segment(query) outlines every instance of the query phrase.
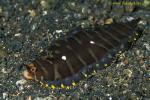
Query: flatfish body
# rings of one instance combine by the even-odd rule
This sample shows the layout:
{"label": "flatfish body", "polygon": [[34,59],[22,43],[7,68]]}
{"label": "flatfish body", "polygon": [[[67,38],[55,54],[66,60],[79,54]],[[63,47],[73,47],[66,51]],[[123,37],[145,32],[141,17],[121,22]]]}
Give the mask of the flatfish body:
{"label": "flatfish body", "polygon": [[114,59],[115,55],[119,52],[122,52],[130,48],[130,46],[133,42],[139,38],[141,33],[138,32],[137,27],[137,23],[138,23],[140,19],[138,19],[130,22],[124,23],[114,23],[107,25],[100,26],[96,26],[93,28],[89,28],[85,29],[79,28],[68,33],[70,34],[63,38],[57,40],[53,42],[52,43],[48,49],[44,51],[41,55],[41,57],[37,58],[30,63],[31,64],[26,65],[27,69],[24,73],[25,78],[34,80],[43,81],[48,81],[48,85],[52,87],[53,89],[56,86],[64,87],[66,85],[71,85],[69,84],[75,85],[75,83],[86,77],[92,72],[95,70],[100,70],[105,68],[111,64]]}

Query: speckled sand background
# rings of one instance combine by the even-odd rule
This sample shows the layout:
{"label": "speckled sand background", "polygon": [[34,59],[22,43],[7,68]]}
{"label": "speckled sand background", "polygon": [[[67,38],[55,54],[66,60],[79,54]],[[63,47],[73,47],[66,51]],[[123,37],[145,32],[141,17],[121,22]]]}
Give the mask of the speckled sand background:
{"label": "speckled sand background", "polygon": [[[33,99],[38,100],[42,99],[49,100],[65,100],[73,99],[75,100],[81,99],[97,100],[95,99],[116,100],[118,99],[123,100],[150,100],[150,0],[145,0],[144,5],[138,6],[130,6],[112,5],[111,0],[0,0],[0,100],[29,100]],[[54,93],[50,90],[44,89],[36,83],[31,82],[27,82],[22,78],[21,74],[24,68],[20,67],[22,63],[28,63],[38,55],[43,49],[47,48],[51,41],[66,34],[70,30],[77,26],[88,27],[93,24],[93,19],[97,19],[101,24],[105,18],[112,18],[118,21],[124,22],[139,17],[143,18],[139,26],[144,29],[144,34],[131,49],[122,54],[122,56],[118,62],[107,68],[99,71],[92,76],[82,81],[78,84],[76,88],[68,92],[59,93],[61,92]]]}

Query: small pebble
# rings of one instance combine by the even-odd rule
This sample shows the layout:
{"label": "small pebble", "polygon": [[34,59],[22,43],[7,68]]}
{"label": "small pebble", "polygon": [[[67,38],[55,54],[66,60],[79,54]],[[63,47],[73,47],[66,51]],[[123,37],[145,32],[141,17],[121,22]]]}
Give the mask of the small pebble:
{"label": "small pebble", "polygon": [[123,74],[128,76],[130,78],[132,75],[132,71],[129,69],[124,69],[123,72]]}
{"label": "small pebble", "polygon": [[22,33],[18,33],[13,36],[18,37],[21,35],[21,34]]}
{"label": "small pebble", "polygon": [[4,57],[8,54],[7,53],[4,49],[6,48],[4,46],[2,50],[0,47],[0,57]]}
{"label": "small pebble", "polygon": [[36,15],[36,14],[35,10],[28,10],[29,14],[31,17],[35,17]]}
{"label": "small pebble", "polygon": [[32,100],[32,96],[30,96],[25,100]]}
{"label": "small pebble", "polygon": [[87,89],[88,88],[88,84],[84,84],[84,88]]}
{"label": "small pebble", "polygon": [[140,50],[136,50],[136,54],[137,56],[140,55],[141,51],[140,53]]}
{"label": "small pebble", "polygon": [[17,87],[19,85],[23,85],[28,81],[24,79],[20,79],[22,80],[18,80],[16,83]]}
{"label": "small pebble", "polygon": [[1,72],[2,70],[2,74],[3,72],[4,74],[8,73],[5,68],[2,68]]}
{"label": "small pebble", "polygon": [[25,90],[24,89],[24,87],[23,86],[19,86],[19,91]]}
{"label": "small pebble", "polygon": [[147,24],[147,22],[142,20],[138,22],[140,23],[138,24],[145,25]]}
{"label": "small pebble", "polygon": [[144,43],[144,45],[149,52],[150,50],[150,45],[148,43]]}
{"label": "small pebble", "polygon": [[129,62],[128,59],[128,58],[124,58],[126,59],[123,61],[126,66]]}
{"label": "small pebble", "polygon": [[130,21],[131,21],[135,19],[134,17],[127,17],[127,20]]}
{"label": "small pebble", "polygon": [[1,5],[0,7],[0,15],[3,11]]}
{"label": "small pebble", "polygon": [[44,1],[46,0],[41,0],[40,3],[40,4],[43,8],[47,8],[48,6],[48,2]]}
{"label": "small pebble", "polygon": [[54,32],[58,33],[62,33],[64,31],[61,30],[57,30]]}
{"label": "small pebble", "polygon": [[109,24],[113,23],[113,19],[111,18],[107,18],[109,19],[105,19],[104,22],[105,24]]}
{"label": "small pebble", "polygon": [[3,99],[8,100],[8,93],[6,92],[4,93],[3,94]]}
{"label": "small pebble", "polygon": [[109,100],[112,100],[112,97],[109,97]]}
{"label": "small pebble", "polygon": [[13,57],[19,57],[21,55],[17,53],[13,55],[15,56]]}
{"label": "small pebble", "polygon": [[43,11],[43,16],[47,15],[49,13],[47,11]]}

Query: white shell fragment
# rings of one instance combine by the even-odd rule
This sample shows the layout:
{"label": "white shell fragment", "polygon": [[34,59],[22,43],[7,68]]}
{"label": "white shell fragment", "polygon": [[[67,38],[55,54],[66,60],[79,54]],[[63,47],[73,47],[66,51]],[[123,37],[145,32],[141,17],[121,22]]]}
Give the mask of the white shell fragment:
{"label": "white shell fragment", "polygon": [[66,60],[66,56],[62,56],[62,60]]}
{"label": "white shell fragment", "polygon": [[24,79],[20,80],[19,79],[16,83],[17,87],[19,85],[24,85],[27,81]]}
{"label": "white shell fragment", "polygon": [[21,33],[17,33],[13,36],[17,37],[21,35]]}
{"label": "white shell fragment", "polygon": [[61,30],[57,30],[54,32],[58,33],[62,33],[64,31]]}
{"label": "white shell fragment", "polygon": [[130,21],[134,20],[136,18],[131,17],[127,17],[127,20]]}
{"label": "white shell fragment", "polygon": [[90,41],[90,44],[95,44],[95,42],[94,41]]}

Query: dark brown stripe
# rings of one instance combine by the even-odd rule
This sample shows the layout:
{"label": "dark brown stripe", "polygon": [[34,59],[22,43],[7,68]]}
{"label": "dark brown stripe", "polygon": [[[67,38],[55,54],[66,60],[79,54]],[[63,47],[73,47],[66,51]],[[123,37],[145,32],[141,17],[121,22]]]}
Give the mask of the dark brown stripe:
{"label": "dark brown stripe", "polygon": [[78,44],[79,43],[81,45],[82,45],[82,41],[77,37],[74,37],[74,38]]}
{"label": "dark brown stripe", "polygon": [[91,48],[88,48],[88,50],[91,55],[95,61],[96,62],[98,62],[98,58],[97,57]]}
{"label": "dark brown stripe", "polygon": [[[86,44],[91,42],[89,41],[94,41],[96,45],[106,50],[107,51],[111,48],[113,48],[111,46],[104,41],[98,38],[98,35],[97,37],[95,33],[92,32],[94,31],[89,32],[85,31],[82,31],[83,35],[84,33],[85,38],[89,38],[90,39],[86,42]],[[92,33],[94,34],[91,35],[89,34]]]}
{"label": "dark brown stripe", "polygon": [[133,32],[128,28],[123,26],[124,25],[119,24],[115,24],[115,25],[117,28],[118,29],[121,31],[123,32],[121,33],[123,33],[128,37],[131,35],[129,33]]}
{"label": "dark brown stripe", "polygon": [[117,39],[121,42],[123,38],[124,38],[126,37],[120,34],[120,33],[115,30],[110,26],[107,30],[110,32],[111,32],[111,33],[114,37],[119,38]]}
{"label": "dark brown stripe", "polygon": [[58,59],[55,65],[56,68],[57,66],[57,70],[59,74],[60,74],[62,79],[64,79],[65,78],[73,75],[70,70],[67,64],[64,60],[60,59]]}
{"label": "dark brown stripe", "polygon": [[112,47],[110,48],[115,47],[115,45],[105,38],[101,35],[99,35],[101,34],[96,31],[93,32],[95,32],[97,37],[99,37],[100,41],[102,39],[104,42],[111,46]]}
{"label": "dark brown stripe", "polygon": [[68,62],[71,62],[69,64],[72,68],[75,74],[76,73],[83,67],[88,65],[86,65],[86,61],[85,63],[84,60],[75,52],[74,51],[70,46],[69,46],[66,47],[71,51],[69,51],[71,55],[69,56],[68,54],[69,58],[67,58]]}
{"label": "dark brown stripe", "polygon": [[121,23],[119,23],[117,24],[121,26],[119,27],[127,28],[125,29],[130,31],[129,36],[132,32],[133,33],[134,30],[131,28],[133,27],[131,27],[127,24]]}
{"label": "dark brown stripe", "polygon": [[[45,60],[39,59],[35,59],[37,60],[33,60],[35,61],[33,62],[38,70],[39,73],[43,73],[42,76],[47,79],[47,78],[50,80],[54,80],[54,69],[52,65],[50,67],[50,64]],[[37,76],[39,80],[40,79],[42,78]],[[50,77],[48,77],[48,76],[49,76]]]}
{"label": "dark brown stripe", "polygon": [[[88,32],[90,31],[86,32],[88,31],[82,31],[82,32],[85,37],[85,38],[89,38],[89,39],[86,44],[88,44],[88,48],[87,48],[89,53],[90,53],[93,58],[93,60],[94,58],[96,63],[108,50],[109,49],[113,47],[110,46],[102,40],[98,38],[99,37],[95,34],[96,33],[92,31]],[[90,41],[95,42],[93,44],[89,42],[92,42]]]}
{"label": "dark brown stripe", "polygon": [[120,42],[120,39],[118,37],[114,36],[115,35],[111,33],[113,32],[106,30],[108,29],[105,29],[101,28],[102,32],[103,32],[107,34],[111,37],[118,42]]}
{"label": "dark brown stripe", "polygon": [[110,36],[109,37],[108,33],[102,31],[101,29],[97,28],[96,27],[95,32],[97,32],[97,35],[102,36],[100,37],[106,38],[104,39],[113,44],[113,47],[119,46],[117,45],[121,42],[118,42]]}
{"label": "dark brown stripe", "polygon": [[83,64],[83,67],[87,66],[87,64],[85,60],[83,59],[83,55],[82,58],[78,50],[76,53],[75,49],[76,50],[78,49],[73,48],[72,51],[75,55],[78,60]]}
{"label": "dark brown stripe", "polygon": [[[111,45],[107,43],[107,41],[103,40],[103,38],[101,38],[101,36],[97,35],[97,33],[95,33],[94,31],[83,31],[86,37],[86,36],[90,38],[89,42],[91,40],[91,41],[94,41],[96,44],[99,43],[104,46],[103,47],[105,47],[105,49],[107,49],[107,50],[111,48]],[[98,38],[99,36],[101,39]],[[102,39],[102,40],[101,40]]]}
{"label": "dark brown stripe", "polygon": [[[61,41],[61,47],[59,48],[60,54],[61,56],[59,57],[66,56],[66,62],[68,66],[68,67],[72,74],[75,74],[73,73],[78,72],[78,71],[81,67],[88,66],[86,64],[80,56],[79,58],[79,55],[75,53],[73,49],[69,46],[67,42],[69,41]],[[82,63],[85,65],[80,64]],[[75,65],[74,63],[75,61]],[[78,68],[75,68],[76,67]]]}
{"label": "dark brown stripe", "polygon": [[62,79],[62,77],[60,73],[58,72],[58,68],[56,67],[54,67],[54,79],[57,80]]}
{"label": "dark brown stripe", "polygon": [[[80,60],[83,61],[83,60],[80,59],[80,60],[78,60],[79,57],[74,52],[73,53],[71,49],[69,49],[71,47],[67,48],[67,46],[69,46],[66,40],[57,40],[56,43],[53,45],[54,48],[53,49],[49,49],[49,50],[53,50],[53,55],[55,55],[55,59],[60,59],[60,60],[63,60],[61,59],[62,56],[66,56],[67,60],[65,61],[66,63],[63,63],[63,64],[66,64],[67,67],[67,66],[72,75],[80,70],[79,69],[81,69],[81,67],[83,67],[86,66],[85,62],[84,62],[85,65],[82,65],[82,62],[80,62]],[[59,53],[56,53],[57,50]],[[75,42],[77,42],[76,40]],[[55,44],[57,44],[56,46]],[[75,62],[75,63],[74,63]],[[62,66],[63,66],[63,65]]]}
{"label": "dark brown stripe", "polygon": [[[80,55],[79,53],[76,53],[76,49],[74,49],[69,45],[70,43],[69,42],[71,41],[60,41],[60,43],[58,43],[62,45],[60,46],[59,51],[62,53],[60,54],[62,58],[62,55],[66,56],[67,60],[66,62],[71,72],[74,73],[75,71],[75,73],[79,71],[79,69],[82,69],[80,68],[88,65],[86,63]],[[72,44],[75,45],[73,44],[78,44],[78,46],[82,45],[80,44],[75,40],[74,40]]]}
{"label": "dark brown stripe", "polygon": [[47,69],[46,71],[45,66],[41,63],[41,59],[40,61],[36,60],[35,61],[43,72],[46,74],[48,74]]}
{"label": "dark brown stripe", "polygon": [[[81,45],[77,43],[74,39],[75,38],[69,38],[68,41],[68,45],[72,48],[74,53],[77,53],[75,54],[79,57],[77,58],[80,59],[83,64],[87,66],[89,63],[93,63],[94,61],[95,60],[90,58],[92,58],[87,49],[85,48],[88,48],[87,43],[85,45],[85,41],[87,41],[82,39],[83,40],[82,43],[84,44]],[[77,36],[80,38],[82,38],[82,36]]]}
{"label": "dark brown stripe", "polygon": [[128,37],[128,35],[125,30],[124,32],[124,29],[121,29],[124,27],[119,27],[119,25],[118,24],[115,24],[111,25],[111,28],[117,32],[119,34],[120,34],[125,37]]}
{"label": "dark brown stripe", "polygon": [[67,64],[69,69],[73,75],[74,73],[75,75],[75,72],[70,61],[67,59],[71,59],[72,58],[67,58],[66,61]]}

